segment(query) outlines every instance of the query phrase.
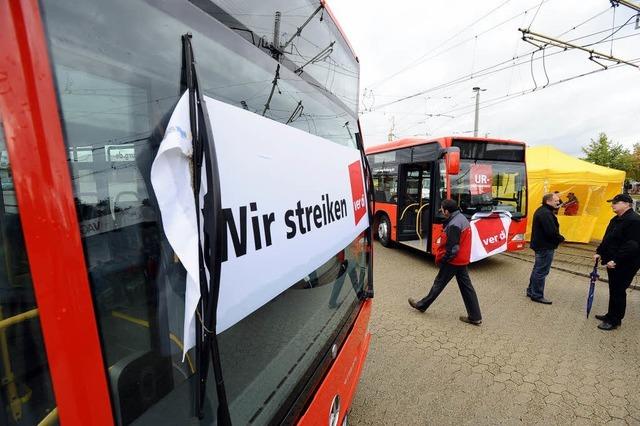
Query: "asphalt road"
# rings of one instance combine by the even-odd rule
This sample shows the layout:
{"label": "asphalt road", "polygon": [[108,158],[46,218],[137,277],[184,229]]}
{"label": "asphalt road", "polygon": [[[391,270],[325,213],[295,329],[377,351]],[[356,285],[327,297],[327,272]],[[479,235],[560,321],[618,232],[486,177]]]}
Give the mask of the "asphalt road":
{"label": "asphalt road", "polygon": [[550,306],[534,303],[524,296],[532,263],[500,255],[472,265],[470,275],[478,294],[484,323],[479,327],[461,323],[457,317],[467,314],[454,279],[427,312],[422,314],[408,306],[407,297],[423,297],[428,291],[437,272],[433,260],[408,249],[387,249],[376,243],[374,250],[375,296],[370,328],[372,336],[369,354],[351,411],[350,425],[535,424],[640,424],[640,290],[628,290],[627,314],[621,328],[611,332],[598,331],[594,314],[605,312],[608,299],[607,283],[598,282],[593,309],[589,320],[585,316],[585,304],[589,279],[554,269],[548,278],[545,296],[554,302]]}

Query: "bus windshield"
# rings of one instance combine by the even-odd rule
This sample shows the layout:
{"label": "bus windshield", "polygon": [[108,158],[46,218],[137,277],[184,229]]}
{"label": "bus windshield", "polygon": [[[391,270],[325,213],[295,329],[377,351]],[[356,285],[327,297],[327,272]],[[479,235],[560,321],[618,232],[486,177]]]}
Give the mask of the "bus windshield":
{"label": "bus windshield", "polygon": [[470,160],[462,160],[459,174],[451,177],[451,198],[457,201],[463,213],[470,216],[478,212],[507,211],[515,218],[523,218],[526,214],[526,194],[525,163],[515,162]]}
{"label": "bus windshield", "polygon": [[[156,196],[150,181],[150,170],[169,118],[179,99],[182,55],[181,35],[191,32],[201,86],[206,96],[271,120],[272,127],[285,125],[318,137],[316,142],[356,157],[358,64],[332,19],[314,3],[302,0],[261,2],[120,0],[112,1],[43,0],[42,5],[62,119],[76,206],[107,372],[113,394],[114,414],[120,424],[188,424],[193,412],[196,355],[193,349],[183,358],[186,271],[164,234]],[[362,235],[351,240],[318,261],[325,262],[291,279],[285,276],[277,282],[284,290],[217,336],[229,410],[234,424],[264,424],[296,419],[313,390],[312,375],[325,372],[334,342],[339,348],[362,303],[359,295],[369,276]],[[245,170],[242,158],[224,163],[235,170],[233,182],[258,195],[266,193],[260,182],[246,178],[257,169]],[[156,384],[143,396],[136,385],[139,375],[147,370]],[[245,150],[247,159],[263,157],[266,175],[273,160],[271,152]],[[217,411],[216,387],[208,385],[206,399],[211,412]],[[326,170],[310,166],[308,172],[320,180],[328,177]],[[269,266],[283,271],[290,260],[283,257],[282,264]],[[276,15],[280,21],[280,35],[273,34]],[[228,184],[220,189],[224,198],[233,191]],[[213,423],[209,411],[202,422]],[[237,286],[251,284],[238,279]]]}

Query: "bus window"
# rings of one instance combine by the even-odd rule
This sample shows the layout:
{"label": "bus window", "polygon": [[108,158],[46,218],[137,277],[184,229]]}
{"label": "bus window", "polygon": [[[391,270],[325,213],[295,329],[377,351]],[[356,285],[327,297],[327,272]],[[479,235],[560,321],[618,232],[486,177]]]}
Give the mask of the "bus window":
{"label": "bus window", "polygon": [[390,203],[395,203],[397,200],[397,174],[378,173],[373,175],[375,201]]}
{"label": "bus window", "polygon": [[374,183],[374,197],[376,202],[396,203],[398,198],[398,172],[397,151],[382,153],[369,156],[369,160],[371,165]]}
{"label": "bus window", "polygon": [[461,161],[460,174],[451,177],[451,196],[459,205],[463,213],[471,215],[477,212],[487,212],[499,210],[508,211],[513,217],[518,218],[526,215],[526,200],[525,167],[524,163],[511,162],[472,160],[466,159]]}
{"label": "bus window", "polygon": [[439,183],[438,187],[440,200],[444,200],[447,199],[447,193],[448,187],[447,178],[446,165],[443,159],[438,163],[439,167]]}
{"label": "bus window", "polygon": [[[289,68],[279,66],[272,56],[217,20],[216,16],[187,1],[169,2],[138,0],[97,1],[46,0],[42,2],[67,146],[75,200],[116,419],[119,424],[186,424],[193,417],[194,350],[182,361],[185,271],[163,234],[156,200],[150,181],[150,169],[170,115],[180,96],[181,34],[192,32],[200,83],[205,95],[322,137],[330,142],[354,148],[357,117],[354,101],[339,102]],[[229,407],[234,424],[278,422],[285,417],[343,327],[347,327],[360,303],[358,295],[367,278],[366,257],[360,236],[316,270],[262,307],[218,336]],[[218,400],[210,377],[204,423],[212,424]],[[317,6],[304,1],[282,3],[284,10],[296,9],[295,15],[310,16]],[[344,43],[336,39],[331,57],[334,62],[344,55]],[[247,2],[263,9],[268,2],[255,1]],[[312,32],[304,36],[305,44],[310,49]],[[277,89],[269,100],[277,73]],[[317,27],[321,17],[318,13],[312,24]],[[305,109],[294,114],[301,101]],[[322,22],[332,19],[325,13]],[[352,97],[350,90],[341,95]]]}
{"label": "bus window", "polygon": [[35,299],[28,260],[25,248],[20,220],[2,122],[0,115],[0,151],[2,155],[0,163],[0,180],[2,188],[0,202],[0,354],[0,373],[2,377],[0,392],[2,404],[0,425],[12,425],[37,424],[46,418],[49,424],[57,424],[57,413]]}
{"label": "bus window", "polygon": [[427,176],[423,177],[422,185],[421,198],[423,202],[424,203],[428,203],[430,200],[431,180],[430,176]]}

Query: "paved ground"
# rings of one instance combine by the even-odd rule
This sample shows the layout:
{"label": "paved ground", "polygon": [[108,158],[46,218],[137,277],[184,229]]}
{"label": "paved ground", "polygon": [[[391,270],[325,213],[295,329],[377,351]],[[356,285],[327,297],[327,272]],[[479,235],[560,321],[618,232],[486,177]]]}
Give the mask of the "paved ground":
{"label": "paved ground", "polygon": [[355,425],[464,424],[640,424],[640,291],[633,290],[628,293],[627,316],[621,328],[612,332],[598,331],[593,314],[604,312],[608,298],[606,283],[598,283],[591,319],[586,319],[584,309],[588,285],[587,278],[553,269],[547,281],[546,296],[555,302],[550,306],[535,304],[524,296],[532,263],[501,255],[472,266],[470,273],[480,300],[484,321],[480,328],[459,322],[458,317],[466,312],[454,280],[426,313],[422,314],[408,307],[407,298],[425,296],[437,271],[432,260],[406,249],[387,249],[375,244],[375,296],[370,328],[372,337],[369,355],[352,408],[350,423]]}

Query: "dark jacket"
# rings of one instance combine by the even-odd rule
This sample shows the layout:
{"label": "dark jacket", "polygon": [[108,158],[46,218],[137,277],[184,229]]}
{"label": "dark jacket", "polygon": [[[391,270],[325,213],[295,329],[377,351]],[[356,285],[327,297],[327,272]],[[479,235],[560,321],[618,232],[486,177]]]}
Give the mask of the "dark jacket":
{"label": "dark jacket", "polygon": [[469,220],[461,213],[458,211],[452,213],[445,223],[444,231],[440,237],[436,253],[436,264],[443,264],[447,263],[460,266],[469,264],[471,245],[471,234]]}
{"label": "dark jacket", "polygon": [[611,219],[601,243],[596,250],[601,257],[601,263],[604,264],[612,260],[617,264],[617,268],[637,268],[640,264],[640,216],[631,209],[630,209],[621,216],[615,216]]}
{"label": "dark jacket", "polygon": [[530,247],[535,251],[541,250],[556,249],[560,243],[564,241],[564,237],[559,232],[559,224],[557,218],[554,213],[555,209],[547,204],[544,204],[535,211],[533,218]]}

